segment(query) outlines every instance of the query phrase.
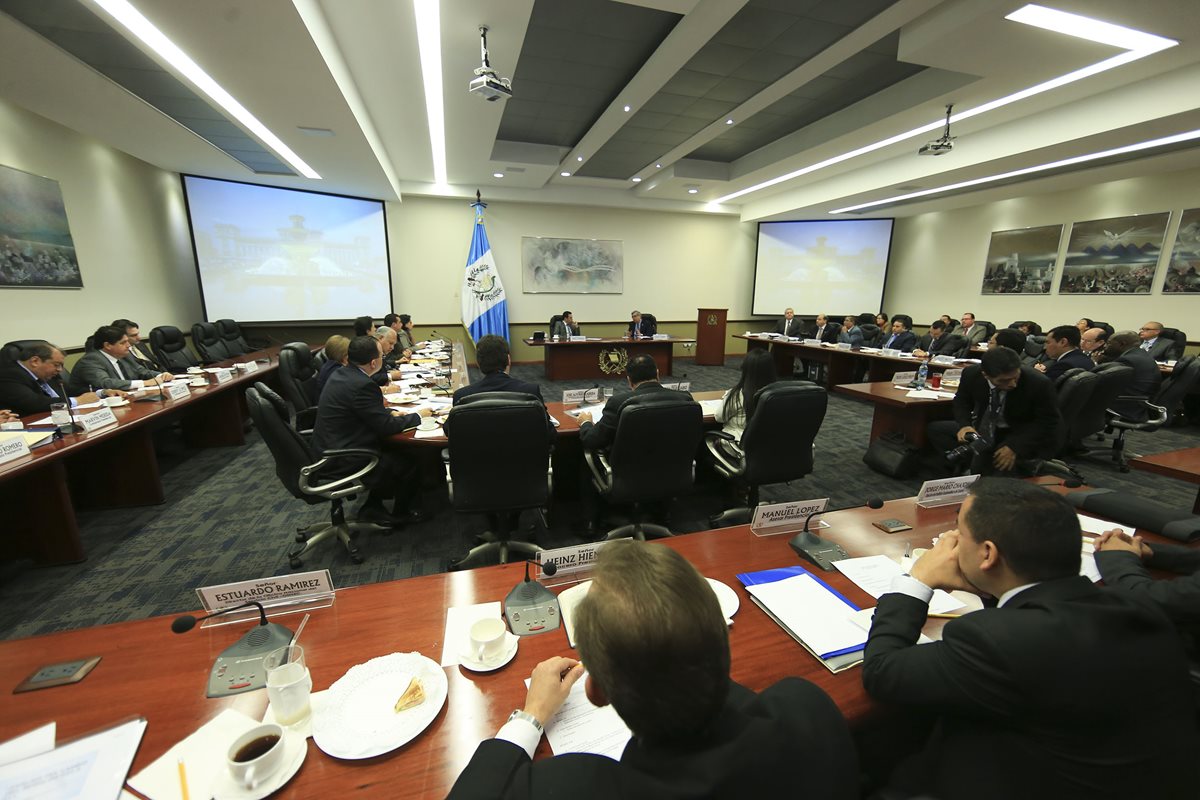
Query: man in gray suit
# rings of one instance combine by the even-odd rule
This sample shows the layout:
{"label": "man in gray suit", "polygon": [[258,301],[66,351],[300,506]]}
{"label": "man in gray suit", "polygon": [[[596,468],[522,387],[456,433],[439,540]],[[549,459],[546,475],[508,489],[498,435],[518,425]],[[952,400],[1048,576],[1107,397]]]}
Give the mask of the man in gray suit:
{"label": "man in gray suit", "polygon": [[972,312],[965,312],[961,319],[961,326],[958,335],[963,336],[967,341],[970,347],[972,347],[984,341],[987,337],[987,330],[985,326],[981,325],[976,325],[975,316]]}
{"label": "man in gray suit", "polygon": [[171,373],[159,373],[146,368],[129,358],[130,343],[125,330],[111,326],[101,326],[93,336],[94,350],[85,354],[76,364],[70,380],[70,393],[74,395],[98,389],[116,389],[124,391],[139,390],[172,378]]}
{"label": "man in gray suit", "polygon": [[1139,333],[1141,340],[1140,349],[1147,352],[1154,361],[1166,361],[1180,358],[1176,341],[1161,336],[1164,328],[1161,322],[1149,321],[1140,328]]}
{"label": "man in gray suit", "polygon": [[784,313],[784,317],[777,321],[775,332],[778,334],[793,337],[798,337],[802,335],[801,331],[802,327],[801,321],[795,317],[793,308],[787,308]]}
{"label": "man in gray suit", "polygon": [[555,322],[551,332],[551,336],[558,336],[560,340],[567,340],[572,336],[580,336],[580,326],[575,323],[572,312],[568,310],[562,313],[562,319]]}

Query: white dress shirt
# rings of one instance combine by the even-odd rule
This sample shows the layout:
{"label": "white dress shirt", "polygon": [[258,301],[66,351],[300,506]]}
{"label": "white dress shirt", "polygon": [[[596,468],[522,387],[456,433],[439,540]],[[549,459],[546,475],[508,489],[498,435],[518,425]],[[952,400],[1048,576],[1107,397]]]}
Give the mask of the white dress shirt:
{"label": "white dress shirt", "polygon": [[[98,350],[113,366],[121,377],[125,379],[125,374],[121,369],[119,360],[115,358],[105,350]],[[139,390],[143,388],[144,384],[143,380],[134,380],[130,379],[130,390]]]}

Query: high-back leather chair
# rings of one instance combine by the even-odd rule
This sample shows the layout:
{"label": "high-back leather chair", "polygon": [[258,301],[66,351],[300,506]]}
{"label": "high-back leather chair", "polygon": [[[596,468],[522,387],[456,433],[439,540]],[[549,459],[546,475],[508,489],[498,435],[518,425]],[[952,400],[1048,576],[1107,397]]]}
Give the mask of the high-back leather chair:
{"label": "high-back leather chair", "polygon": [[1115,328],[1109,323],[1097,320],[1093,322],[1093,327],[1099,328],[1105,331],[1108,338],[1115,334]]}
{"label": "high-back leather chair", "polygon": [[1029,335],[1026,340],[1024,351],[1022,355],[1022,363],[1027,364],[1032,364],[1044,360],[1046,336],[1040,335]]}
{"label": "high-back leather chair", "polygon": [[278,370],[283,396],[297,414],[316,405],[316,380],[317,371],[313,365],[313,355],[309,345],[303,342],[294,342],[284,345],[279,354]]}
{"label": "high-back leather chair", "polygon": [[646,402],[629,402],[622,408],[614,441],[608,453],[585,450],[585,459],[591,472],[591,479],[601,496],[613,503],[633,505],[635,522],[610,531],[606,538],[661,538],[674,535],[664,526],[645,524],[639,520],[642,504],[667,500],[689,491],[694,484],[695,454],[702,440],[702,409],[694,400],[672,399]]}
{"label": "high-back leather chair", "polygon": [[150,331],[149,336],[150,348],[158,362],[166,371],[179,372],[185,371],[189,367],[199,366],[200,362],[188,349],[183,332],[173,326],[157,326]]}
{"label": "high-back leather chair", "polygon": [[14,340],[4,344],[0,351],[0,365],[5,365],[21,360],[22,353],[30,346],[40,344],[47,344],[48,342],[42,339],[33,339],[31,340]]}
{"label": "high-back leather chair", "polygon": [[[342,501],[366,491],[362,478],[371,472],[379,462],[379,454],[363,449],[330,450],[318,459],[305,440],[289,423],[286,406],[282,398],[260,381],[245,392],[250,415],[274,459],[277,477],[292,496],[310,505],[330,504],[330,521],[296,529],[296,541],[303,544],[287,553],[291,568],[302,567],[302,556],[324,539],[335,537],[341,541],[353,563],[361,563],[364,559],[350,537],[359,530],[379,530],[380,526],[346,520]],[[349,475],[334,479],[324,479],[318,475],[322,467],[349,460],[360,465],[365,459],[365,464]]]}
{"label": "high-back leather chair", "polygon": [[212,363],[227,360],[233,357],[226,347],[224,342],[214,324],[206,322],[197,322],[192,327],[192,342],[197,352],[205,363]]}
{"label": "high-back leather chair", "polygon": [[[539,513],[549,505],[552,493],[551,436],[544,404],[534,396],[515,392],[490,392],[467,396],[455,406],[447,418],[444,427],[449,444],[447,456],[446,477],[451,503],[456,512],[487,514],[490,535],[484,534],[485,542],[471,549],[468,554],[451,565],[451,569],[463,569],[483,565],[498,558],[500,563],[507,563],[511,551],[523,559],[532,557],[542,549],[534,543],[511,540],[523,510],[536,509]],[[502,454],[502,469],[497,468],[497,454]]]}
{"label": "high-back leather chair", "polygon": [[1165,338],[1172,340],[1176,344],[1172,351],[1167,353],[1167,357],[1162,360],[1177,360],[1182,358],[1187,346],[1187,334],[1176,328],[1172,328],[1164,327],[1160,335]]}
{"label": "high-back leather chair", "polygon": [[996,325],[990,321],[980,320],[976,319],[976,324],[983,326],[986,332],[986,334],[983,341],[986,342],[996,333]]}
{"label": "high-back leather chair", "polygon": [[[1092,431],[1086,431],[1078,424],[1082,418],[1079,412],[1088,402],[1099,381],[1098,375],[1090,370],[1079,368],[1072,368],[1063,373],[1055,382],[1056,394],[1056,403],[1062,426],[1059,442],[1059,448],[1064,443],[1078,443]],[[1060,457],[1023,463],[1024,467],[1034,474],[1057,474],[1064,477],[1078,479],[1082,484],[1087,482],[1077,470],[1062,459],[1060,453]]]}
{"label": "high-back leather chair", "polygon": [[1085,401],[1070,410],[1071,417],[1068,434],[1071,438],[1066,443],[1072,455],[1088,455],[1086,449],[1080,452],[1083,440],[1090,436],[1101,433],[1107,425],[1110,417],[1107,409],[1116,399],[1126,393],[1134,378],[1133,367],[1113,362],[1099,365],[1091,372],[1096,378],[1092,392]]}
{"label": "high-back leather chair", "polygon": [[1191,355],[1178,361],[1168,378],[1153,399],[1145,401],[1149,413],[1146,420],[1129,419],[1115,411],[1109,410],[1110,417],[1105,430],[1105,435],[1112,435],[1112,458],[1121,472],[1129,472],[1128,460],[1139,455],[1125,452],[1125,433],[1131,430],[1148,433],[1152,433],[1169,424],[1184,399],[1200,382],[1200,361]]}
{"label": "high-back leather chair", "polygon": [[711,431],[705,434],[705,445],[714,458],[715,470],[723,477],[747,488],[747,507],[726,512],[713,521],[719,526],[747,523],[752,509],[758,504],[760,486],[802,478],[813,471],[813,444],[826,414],[828,397],[825,389],[811,382],[784,380],[770,384],[757,391],[753,414],[745,427],[740,443],[724,431]]}
{"label": "high-back leather chair", "polygon": [[245,355],[249,349],[241,333],[239,325],[233,319],[219,319],[213,324],[230,357]]}
{"label": "high-back leather chair", "polygon": [[863,335],[863,346],[870,347],[878,347],[882,339],[882,329],[873,323],[865,323],[859,325]]}

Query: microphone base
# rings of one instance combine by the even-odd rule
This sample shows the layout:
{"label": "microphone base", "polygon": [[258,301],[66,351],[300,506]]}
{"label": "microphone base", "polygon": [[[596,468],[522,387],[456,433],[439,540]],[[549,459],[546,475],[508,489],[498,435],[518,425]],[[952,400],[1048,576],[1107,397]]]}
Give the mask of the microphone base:
{"label": "microphone base", "polygon": [[561,612],[557,596],[541,584],[535,581],[518,583],[504,600],[504,615],[512,632],[519,636],[530,636],[558,629],[561,621]]}
{"label": "microphone base", "polygon": [[799,555],[827,572],[834,569],[833,562],[848,558],[846,551],[837,544],[823,539],[810,531],[802,531],[794,536],[789,542],[789,546]]}
{"label": "microphone base", "polygon": [[269,623],[265,626],[256,625],[217,657],[210,672],[206,696],[210,698],[224,697],[263,688],[267,683],[263,659],[273,651],[290,644],[294,634],[290,629],[275,623]]}

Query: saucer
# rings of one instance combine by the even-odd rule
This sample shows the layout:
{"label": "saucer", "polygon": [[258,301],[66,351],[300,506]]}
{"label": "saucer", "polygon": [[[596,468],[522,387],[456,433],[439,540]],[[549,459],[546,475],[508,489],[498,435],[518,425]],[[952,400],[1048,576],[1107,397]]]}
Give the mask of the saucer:
{"label": "saucer", "polygon": [[439,426],[437,422],[431,419],[427,418],[418,425],[418,430],[425,431],[429,431],[436,430]]}
{"label": "saucer", "polygon": [[285,752],[283,763],[278,771],[253,789],[246,789],[235,782],[228,769],[221,769],[213,787],[213,796],[215,800],[261,800],[281,788],[298,772],[306,757],[308,750],[306,737],[287,733],[285,728],[284,741]]}
{"label": "saucer", "polygon": [[513,633],[506,633],[506,639],[508,643],[508,648],[501,658],[494,662],[479,662],[469,655],[464,653],[460,654],[460,665],[471,671],[484,673],[494,671],[506,665],[512,661],[518,651],[520,638]]}

